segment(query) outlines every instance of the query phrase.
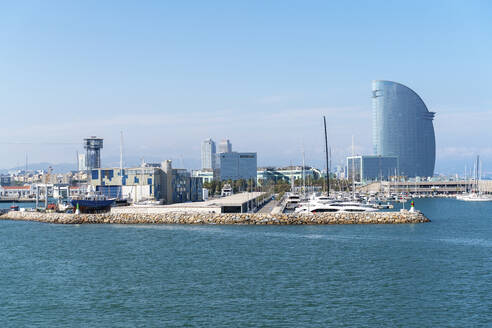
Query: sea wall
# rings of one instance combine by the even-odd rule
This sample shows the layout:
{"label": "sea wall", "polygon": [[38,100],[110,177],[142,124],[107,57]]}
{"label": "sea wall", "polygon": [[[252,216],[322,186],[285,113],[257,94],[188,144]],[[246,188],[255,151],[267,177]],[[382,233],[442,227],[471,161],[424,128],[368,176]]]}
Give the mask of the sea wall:
{"label": "sea wall", "polygon": [[421,212],[382,212],[360,213],[340,213],[296,214],[226,214],[174,213],[148,214],[133,214],[127,213],[113,214],[109,213],[99,214],[77,214],[29,212],[11,212],[0,216],[0,220],[10,220],[33,221],[58,224],[250,224],[265,225],[269,224],[282,225],[295,225],[308,224],[312,225],[333,224],[406,224],[431,222]]}

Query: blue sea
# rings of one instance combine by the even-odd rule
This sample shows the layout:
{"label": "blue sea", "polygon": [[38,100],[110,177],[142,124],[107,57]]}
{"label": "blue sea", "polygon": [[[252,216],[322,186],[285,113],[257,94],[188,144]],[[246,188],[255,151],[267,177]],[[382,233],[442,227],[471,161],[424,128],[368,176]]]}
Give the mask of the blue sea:
{"label": "blue sea", "polygon": [[492,327],[492,203],[467,203],[449,199],[417,199],[415,205],[431,219],[432,223],[408,225],[284,226],[192,226],[170,225],[54,225],[31,222],[0,221],[0,327]]}

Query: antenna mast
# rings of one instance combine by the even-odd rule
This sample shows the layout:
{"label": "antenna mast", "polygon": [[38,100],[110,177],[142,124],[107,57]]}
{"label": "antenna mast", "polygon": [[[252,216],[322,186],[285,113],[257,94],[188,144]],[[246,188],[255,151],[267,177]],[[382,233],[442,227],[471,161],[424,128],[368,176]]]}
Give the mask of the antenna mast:
{"label": "antenna mast", "polygon": [[329,177],[330,173],[329,156],[328,149],[327,136],[326,119],[324,115],[323,117],[324,125],[325,145],[326,165],[326,180],[327,196],[331,195],[330,194],[330,179]]}

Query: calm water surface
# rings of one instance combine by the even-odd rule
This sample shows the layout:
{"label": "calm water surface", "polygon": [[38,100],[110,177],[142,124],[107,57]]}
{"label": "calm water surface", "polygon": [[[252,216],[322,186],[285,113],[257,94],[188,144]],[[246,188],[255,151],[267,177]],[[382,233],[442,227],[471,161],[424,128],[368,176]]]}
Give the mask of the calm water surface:
{"label": "calm water surface", "polygon": [[467,203],[444,199],[418,199],[415,204],[434,222],[420,225],[312,226],[196,226],[52,225],[30,222],[0,221],[0,327],[36,326],[51,327],[194,327],[488,327],[492,327],[492,203]]}

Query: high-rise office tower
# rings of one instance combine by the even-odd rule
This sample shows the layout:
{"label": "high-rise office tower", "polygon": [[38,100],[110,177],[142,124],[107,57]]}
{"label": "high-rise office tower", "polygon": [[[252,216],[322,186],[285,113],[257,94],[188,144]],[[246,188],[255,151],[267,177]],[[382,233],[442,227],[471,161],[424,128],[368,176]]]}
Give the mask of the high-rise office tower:
{"label": "high-rise office tower", "polygon": [[103,147],[103,139],[93,136],[92,137],[84,139],[84,147],[86,150],[86,162],[85,164],[87,169],[90,170],[94,168],[100,168],[101,166],[100,151]]}
{"label": "high-rise office tower", "polygon": [[433,176],[435,163],[435,136],[433,124],[434,112],[429,112],[421,98],[411,89],[401,84],[395,82],[378,80],[372,82],[373,114],[373,142],[375,155],[384,156],[397,156],[399,161],[399,175],[410,177],[428,177]]}
{"label": "high-rise office tower", "polygon": [[219,153],[228,153],[232,152],[232,145],[228,139],[225,139],[221,141],[219,145]]}
{"label": "high-rise office tower", "polygon": [[202,142],[201,155],[202,169],[214,169],[215,167],[216,153],[216,146],[214,141],[210,138],[208,139],[207,139]]}

